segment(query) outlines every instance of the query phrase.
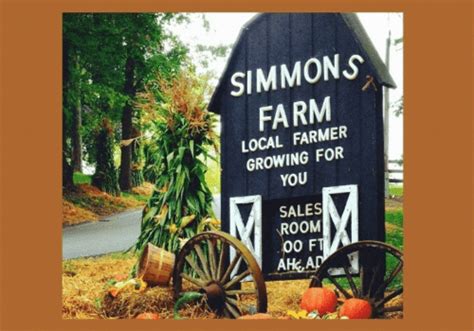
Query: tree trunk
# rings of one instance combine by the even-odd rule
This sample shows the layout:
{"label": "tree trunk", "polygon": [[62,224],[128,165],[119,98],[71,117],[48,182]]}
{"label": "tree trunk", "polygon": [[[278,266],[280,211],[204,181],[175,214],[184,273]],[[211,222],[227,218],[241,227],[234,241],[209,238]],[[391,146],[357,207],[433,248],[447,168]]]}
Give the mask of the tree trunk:
{"label": "tree trunk", "polygon": [[70,83],[69,52],[70,48],[68,43],[64,41],[63,50],[63,72],[62,70],[63,78],[63,102],[62,125],[62,184],[63,190],[71,190],[74,188],[73,175],[73,170],[71,166],[67,160],[68,156],[67,149],[67,133],[68,133],[65,113],[67,105],[68,95],[68,91],[70,87]]}
{"label": "tree trunk", "polygon": [[[131,175],[132,187],[137,187],[142,185],[144,181],[143,170],[143,148],[140,139],[135,139],[132,144],[132,160]],[[133,136],[138,138],[141,134],[140,131],[134,127],[133,130]]]}
{"label": "tree trunk", "polygon": [[[134,80],[135,62],[131,57],[128,57],[126,62],[125,71],[125,81],[124,92],[130,99],[126,104],[123,111],[121,120],[122,128],[122,140],[132,139],[133,127],[132,121],[133,111],[132,100],[135,94]],[[132,187],[131,175],[132,153],[132,144],[121,145],[121,154],[120,177],[119,181],[121,190],[124,191],[130,191]]]}
{"label": "tree trunk", "polygon": [[73,170],[70,164],[67,162],[66,155],[65,151],[63,150],[62,156],[63,160],[62,167],[63,167],[62,176],[62,183],[63,191],[70,191],[74,189],[73,174]]}
{"label": "tree trunk", "polygon": [[113,149],[114,145],[113,130],[112,126],[107,118],[104,118],[102,122],[102,126],[99,131],[96,138],[96,151],[97,155],[96,160],[96,171],[92,179],[92,184],[105,192],[115,195],[120,195],[120,189],[118,184],[116,168],[115,168],[113,156]]}
{"label": "tree trunk", "polygon": [[75,58],[75,69],[77,72],[77,80],[75,86],[76,92],[76,97],[73,108],[72,138],[72,165],[74,171],[82,172],[82,139],[80,134],[80,130],[82,125],[82,120],[81,97],[81,90],[80,75],[79,73],[80,67],[77,55]]}

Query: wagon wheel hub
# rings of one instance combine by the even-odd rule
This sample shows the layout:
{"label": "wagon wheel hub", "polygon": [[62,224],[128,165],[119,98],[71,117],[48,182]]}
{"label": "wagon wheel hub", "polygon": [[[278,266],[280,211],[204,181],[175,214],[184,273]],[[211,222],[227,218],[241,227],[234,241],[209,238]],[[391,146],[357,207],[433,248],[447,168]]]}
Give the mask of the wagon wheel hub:
{"label": "wagon wheel hub", "polygon": [[206,295],[208,307],[217,312],[221,312],[225,305],[225,300],[226,296],[225,291],[222,287],[222,286],[215,282],[209,284],[200,290],[200,292]]}

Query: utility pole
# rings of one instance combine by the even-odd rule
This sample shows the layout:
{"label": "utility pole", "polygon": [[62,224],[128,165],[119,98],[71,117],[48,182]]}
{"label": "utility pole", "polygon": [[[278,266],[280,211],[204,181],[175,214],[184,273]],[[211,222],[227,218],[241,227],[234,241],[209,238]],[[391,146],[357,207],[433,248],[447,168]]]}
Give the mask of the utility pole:
{"label": "utility pole", "polygon": [[[388,198],[389,194],[389,174],[388,170],[389,162],[389,110],[390,106],[389,93],[389,88],[384,87],[384,164],[385,186],[385,198]],[[390,20],[390,16],[388,16],[388,35],[386,41],[385,66],[386,65],[388,71],[390,71],[390,55],[391,37]]]}

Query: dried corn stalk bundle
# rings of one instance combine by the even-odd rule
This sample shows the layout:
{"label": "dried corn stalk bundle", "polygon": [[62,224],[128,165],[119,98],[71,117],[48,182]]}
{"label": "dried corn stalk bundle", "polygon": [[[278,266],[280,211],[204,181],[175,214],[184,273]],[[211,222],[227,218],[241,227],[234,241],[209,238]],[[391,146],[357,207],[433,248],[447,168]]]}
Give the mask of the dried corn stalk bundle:
{"label": "dried corn stalk bundle", "polygon": [[155,166],[159,173],[155,185],[155,189],[143,212],[141,227],[141,233],[134,249],[141,253],[148,242],[174,253],[178,252],[181,242],[201,231],[214,228],[219,224],[214,215],[212,208],[213,197],[205,181],[205,174],[207,170],[206,159],[212,157],[209,152],[213,147],[217,152],[216,137],[213,128],[215,121],[214,115],[206,110],[202,85],[196,77],[188,73],[180,73],[172,81],[158,80],[155,85],[159,87],[159,92],[152,93],[151,89],[140,95],[138,106],[143,113],[145,118],[152,123],[151,130],[154,134],[152,138],[156,162]]}

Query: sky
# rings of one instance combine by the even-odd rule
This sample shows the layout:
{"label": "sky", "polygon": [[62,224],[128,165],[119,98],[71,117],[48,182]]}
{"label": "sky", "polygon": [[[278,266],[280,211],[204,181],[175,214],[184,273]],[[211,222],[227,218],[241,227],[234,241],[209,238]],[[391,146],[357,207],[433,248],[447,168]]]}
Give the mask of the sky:
{"label": "sky", "polygon": [[[173,31],[191,50],[191,58],[198,62],[199,53],[193,51],[196,45],[232,45],[235,41],[242,26],[257,13],[204,13],[209,25],[208,30],[203,26],[202,14],[191,14],[191,22],[185,25],[173,26]],[[403,36],[403,13],[358,13],[358,16],[382,59],[385,60],[386,40],[389,29],[394,40]],[[392,102],[398,100],[403,94],[403,43],[391,47],[390,58],[390,72],[397,85],[397,89],[390,89],[388,99]],[[389,160],[397,160],[403,157],[403,116],[396,117],[392,111],[389,118]],[[215,85],[218,79],[223,72],[228,56],[212,61],[209,67],[215,77],[211,84]]]}

